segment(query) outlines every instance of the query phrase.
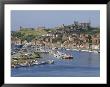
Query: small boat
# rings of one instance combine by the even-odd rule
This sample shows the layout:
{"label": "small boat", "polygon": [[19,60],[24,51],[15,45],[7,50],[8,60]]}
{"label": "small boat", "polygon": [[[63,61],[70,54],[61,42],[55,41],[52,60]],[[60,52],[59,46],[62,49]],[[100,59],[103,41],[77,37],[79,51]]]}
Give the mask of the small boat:
{"label": "small boat", "polygon": [[15,68],[20,68],[22,66],[19,64],[17,64],[16,63]]}
{"label": "small boat", "polygon": [[63,55],[63,53],[62,53],[58,51],[56,51],[58,52],[54,54],[54,57],[59,58],[61,58]]}
{"label": "small boat", "polygon": [[42,61],[38,64],[41,65],[48,64],[48,62],[44,61]]}
{"label": "small boat", "polygon": [[65,49],[68,50],[72,50],[70,49]]}
{"label": "small boat", "polygon": [[94,51],[88,50],[88,52],[92,52]]}
{"label": "small boat", "polygon": [[40,62],[36,61],[31,65],[38,65],[39,63]]}
{"label": "small boat", "polygon": [[24,63],[22,64],[18,64],[22,67],[26,67],[30,65]]}
{"label": "small boat", "polygon": [[48,64],[53,64],[54,62],[54,60],[48,60]]}
{"label": "small boat", "polygon": [[73,56],[71,56],[66,54],[61,58],[64,59],[73,59]]}
{"label": "small boat", "polygon": [[73,57],[69,56],[68,57],[64,57],[61,59],[73,59]]}

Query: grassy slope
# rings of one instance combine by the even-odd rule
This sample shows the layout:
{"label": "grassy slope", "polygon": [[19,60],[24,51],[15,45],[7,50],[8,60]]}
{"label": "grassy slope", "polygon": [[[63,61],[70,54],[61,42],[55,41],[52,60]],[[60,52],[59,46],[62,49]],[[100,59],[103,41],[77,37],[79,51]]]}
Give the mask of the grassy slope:
{"label": "grassy slope", "polygon": [[24,34],[26,36],[30,35],[34,35],[39,36],[47,34],[47,33],[48,32],[43,29],[32,30],[28,30],[25,29],[18,31],[22,33],[20,34]]}

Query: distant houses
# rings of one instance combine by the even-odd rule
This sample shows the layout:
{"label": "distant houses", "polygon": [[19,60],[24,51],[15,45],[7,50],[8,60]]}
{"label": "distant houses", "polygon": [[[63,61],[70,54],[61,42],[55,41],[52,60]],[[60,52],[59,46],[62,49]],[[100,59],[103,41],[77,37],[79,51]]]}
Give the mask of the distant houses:
{"label": "distant houses", "polygon": [[[96,33],[89,35],[91,34],[85,33],[79,33],[84,30],[86,31],[90,29],[91,27],[91,23],[89,22],[83,22],[79,23],[78,21],[74,21],[74,23],[69,25],[65,25],[63,24],[59,26],[53,28],[53,30],[51,29],[46,29],[46,27],[44,26],[39,26],[36,28],[26,28],[20,27],[20,31],[25,30],[31,30],[29,31],[33,30],[31,31],[39,33],[37,32],[39,32],[43,35],[38,36],[34,36],[36,37],[32,39],[30,43],[33,45],[43,46],[54,47],[58,47],[73,48],[84,48],[88,49],[90,48],[95,49],[99,49],[100,47],[100,33]],[[21,40],[21,39],[17,37],[13,37],[12,35],[11,39],[11,43],[18,44],[24,44],[29,43],[25,40]],[[41,32],[47,32],[43,34]],[[38,30],[40,31],[37,31]]]}
{"label": "distant houses", "polygon": [[[75,30],[80,29],[89,29],[91,27],[91,23],[89,22],[81,22],[79,23],[78,21],[74,21],[74,23],[69,25],[65,25],[63,24],[59,26],[52,28],[60,31],[59,29],[71,29]],[[23,29],[32,30],[43,29],[47,29],[46,28],[45,26],[39,26],[36,28],[27,28],[20,26],[20,30],[25,30]]]}
{"label": "distant houses", "polygon": [[54,28],[59,29],[71,29],[75,30],[80,29],[86,29],[86,30],[90,28],[91,27],[91,23],[89,22],[83,22],[79,23],[78,21],[74,21],[74,24],[69,25],[65,25],[63,24],[57,27]]}
{"label": "distant houses", "polygon": [[16,44],[21,45],[21,39],[20,39],[16,37],[12,37],[11,35],[11,42],[12,44]]}

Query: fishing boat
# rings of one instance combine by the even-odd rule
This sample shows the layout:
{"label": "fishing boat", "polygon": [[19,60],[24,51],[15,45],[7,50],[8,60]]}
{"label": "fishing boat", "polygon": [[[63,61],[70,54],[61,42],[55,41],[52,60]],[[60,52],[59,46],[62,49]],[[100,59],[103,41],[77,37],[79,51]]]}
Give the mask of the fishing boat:
{"label": "fishing boat", "polygon": [[62,58],[63,59],[73,59],[73,56],[65,54]]}
{"label": "fishing boat", "polygon": [[58,52],[54,54],[54,57],[61,59],[73,59],[73,56],[68,55],[65,53],[64,53],[57,51]]}
{"label": "fishing boat", "polygon": [[64,54],[64,53],[57,51],[58,52],[54,53],[54,57],[59,58],[60,58],[65,55]]}

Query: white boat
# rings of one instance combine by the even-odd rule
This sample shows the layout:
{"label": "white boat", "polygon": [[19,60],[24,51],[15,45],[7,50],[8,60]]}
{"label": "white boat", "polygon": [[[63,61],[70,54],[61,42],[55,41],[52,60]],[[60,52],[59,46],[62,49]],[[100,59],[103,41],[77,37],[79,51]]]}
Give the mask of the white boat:
{"label": "white boat", "polygon": [[63,59],[73,59],[73,56],[65,54],[62,58]]}
{"label": "white boat", "polygon": [[61,55],[57,53],[58,54],[54,54],[54,57],[58,58],[63,57]]}
{"label": "white boat", "polygon": [[48,60],[48,62],[47,60],[48,64],[53,64],[54,62],[54,60]]}
{"label": "white boat", "polygon": [[100,53],[100,51],[92,51],[95,53]]}
{"label": "white boat", "polygon": [[26,64],[18,64],[22,67],[26,67],[28,65]]}
{"label": "white boat", "polygon": [[58,52],[54,53],[54,57],[60,58],[65,55],[64,54],[64,53],[57,51]]}
{"label": "white boat", "polygon": [[36,60],[32,65],[38,65],[40,63]]}
{"label": "white boat", "polygon": [[72,50],[70,49],[65,49],[68,50]]}

